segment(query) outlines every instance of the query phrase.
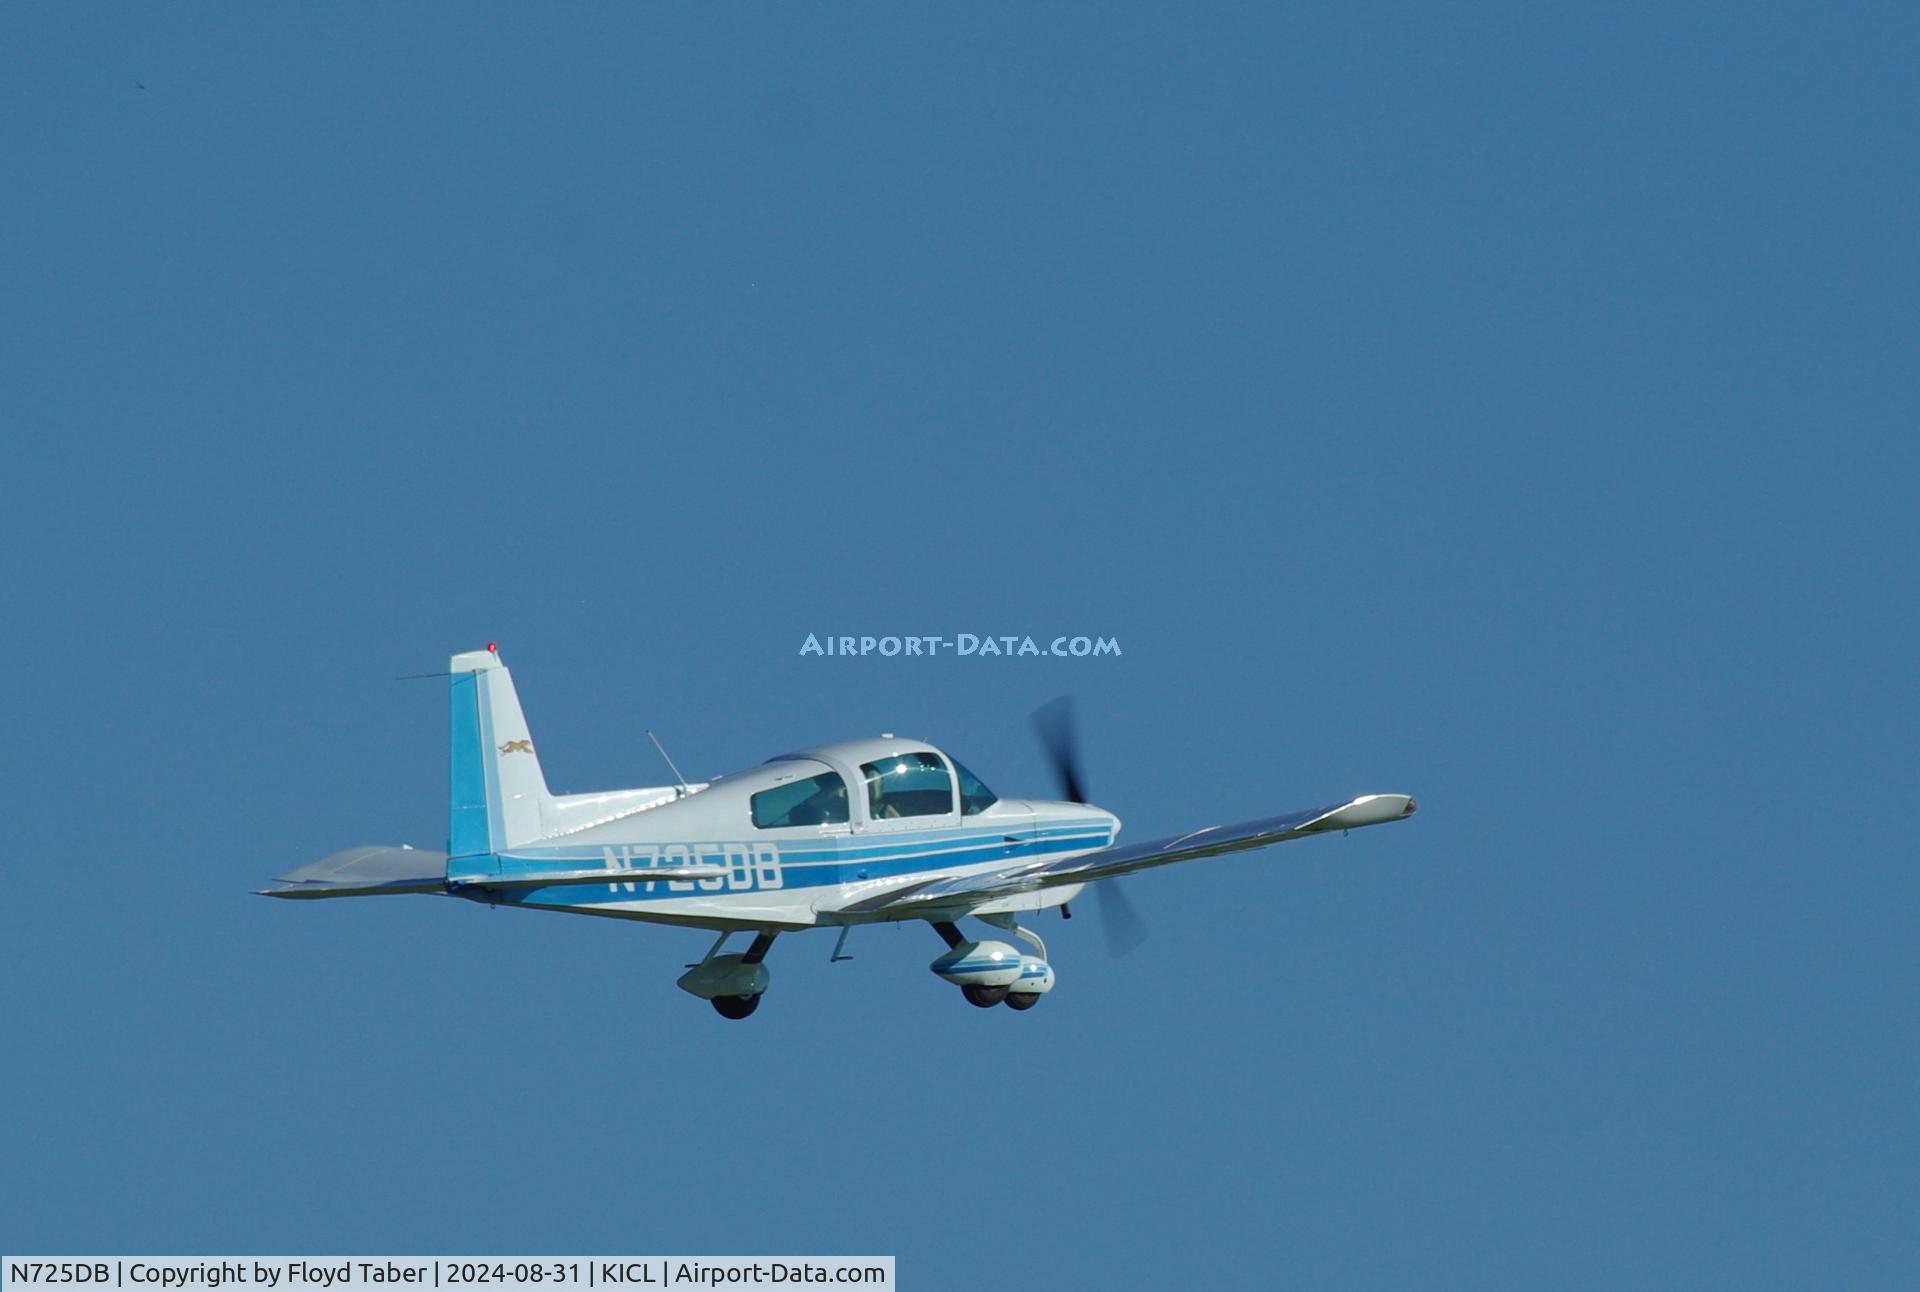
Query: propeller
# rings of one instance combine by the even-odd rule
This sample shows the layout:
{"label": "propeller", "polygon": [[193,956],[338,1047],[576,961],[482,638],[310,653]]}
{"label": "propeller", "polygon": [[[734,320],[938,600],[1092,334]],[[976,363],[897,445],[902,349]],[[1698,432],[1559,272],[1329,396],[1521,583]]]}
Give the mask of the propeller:
{"label": "propeller", "polygon": [[[1083,804],[1088,802],[1080,770],[1077,733],[1071,696],[1061,696],[1038,708],[1032,716],[1034,728],[1051,761],[1063,800]],[[1108,950],[1114,957],[1125,956],[1147,938],[1147,927],[1116,878],[1093,882],[1093,892]]]}
{"label": "propeller", "polygon": [[1033,713],[1032,720],[1037,733],[1052,762],[1064,801],[1082,804],[1088,802],[1078,768],[1076,727],[1071,696],[1063,695],[1043,705]]}
{"label": "propeller", "polygon": [[1118,878],[1095,881],[1093,887],[1102,928],[1109,952],[1115,958],[1124,957],[1146,940],[1148,933],[1145,923],[1126,894],[1126,890]]}

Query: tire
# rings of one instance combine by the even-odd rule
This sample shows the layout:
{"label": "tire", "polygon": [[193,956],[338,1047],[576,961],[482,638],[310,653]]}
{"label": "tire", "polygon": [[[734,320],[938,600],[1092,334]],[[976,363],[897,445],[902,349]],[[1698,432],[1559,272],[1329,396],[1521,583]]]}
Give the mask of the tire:
{"label": "tire", "polygon": [[991,987],[968,985],[962,987],[964,997],[969,1003],[981,1008],[990,1008],[999,1004],[1009,996],[1009,990],[1007,986]]}
{"label": "tire", "polygon": [[711,1003],[715,1010],[723,1017],[736,1020],[745,1018],[755,1012],[760,1001],[760,994],[736,996],[721,996],[712,998]]}
{"label": "tire", "polygon": [[1004,1002],[1011,1008],[1018,1011],[1028,1010],[1038,1003],[1041,998],[1041,993],[1009,992]]}

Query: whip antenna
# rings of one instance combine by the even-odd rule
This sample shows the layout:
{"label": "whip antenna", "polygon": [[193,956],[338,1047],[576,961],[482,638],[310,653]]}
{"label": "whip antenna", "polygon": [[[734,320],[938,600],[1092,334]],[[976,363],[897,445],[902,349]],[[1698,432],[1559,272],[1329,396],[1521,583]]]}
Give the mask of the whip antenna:
{"label": "whip antenna", "polygon": [[691,791],[684,777],[673,761],[661,742],[652,730],[648,729],[646,733],[672,772],[680,789],[682,796],[689,795]]}

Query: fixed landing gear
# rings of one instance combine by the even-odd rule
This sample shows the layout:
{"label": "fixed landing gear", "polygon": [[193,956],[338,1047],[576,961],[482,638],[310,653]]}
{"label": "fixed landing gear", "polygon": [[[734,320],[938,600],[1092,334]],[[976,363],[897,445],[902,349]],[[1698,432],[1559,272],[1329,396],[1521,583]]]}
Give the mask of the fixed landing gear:
{"label": "fixed landing gear", "polygon": [[721,948],[731,934],[721,933],[703,960],[690,966],[677,982],[681,989],[710,1002],[717,1013],[730,1020],[744,1019],[755,1012],[770,982],[770,976],[763,962],[777,934],[759,932],[746,953],[721,954]]}
{"label": "fixed landing gear", "polygon": [[969,941],[952,921],[929,921],[933,928],[947,944],[949,950],[929,966],[936,975],[961,989],[965,1001],[982,1010],[1002,1003],[1019,1012],[1031,1009],[1054,985],[1054,973],[1044,958],[1046,949],[1040,939],[1007,916],[995,913],[979,917],[985,922],[1003,928],[1029,943],[1038,954],[1024,954],[1011,945],[997,941]]}

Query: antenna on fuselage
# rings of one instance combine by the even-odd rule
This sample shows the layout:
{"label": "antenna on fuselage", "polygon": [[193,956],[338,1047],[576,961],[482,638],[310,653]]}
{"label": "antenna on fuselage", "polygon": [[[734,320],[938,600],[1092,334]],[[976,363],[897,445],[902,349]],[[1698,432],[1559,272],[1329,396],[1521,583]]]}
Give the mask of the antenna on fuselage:
{"label": "antenna on fuselage", "polygon": [[690,795],[691,791],[684,777],[667,752],[662,743],[650,728],[646,733],[674,775],[682,797]]}

